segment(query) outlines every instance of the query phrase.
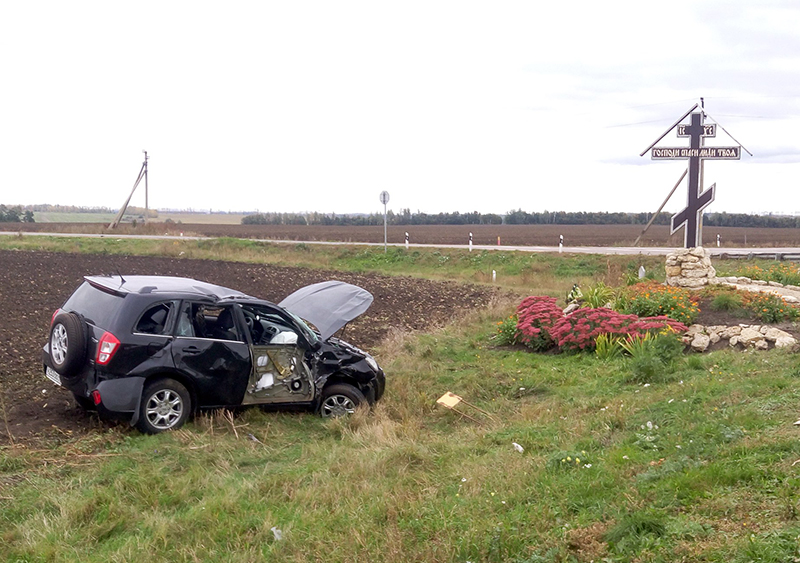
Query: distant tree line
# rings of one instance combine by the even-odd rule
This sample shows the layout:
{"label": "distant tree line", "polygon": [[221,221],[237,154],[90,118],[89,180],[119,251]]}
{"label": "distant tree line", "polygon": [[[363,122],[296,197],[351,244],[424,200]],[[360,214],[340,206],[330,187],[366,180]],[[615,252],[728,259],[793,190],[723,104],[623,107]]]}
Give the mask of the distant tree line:
{"label": "distant tree line", "polygon": [[0,222],[18,222],[31,223],[35,222],[33,212],[30,210],[23,210],[21,206],[10,207],[0,204]]}
{"label": "distant tree line", "polygon": [[[652,215],[646,213],[566,212],[541,212],[529,213],[521,210],[511,211],[504,215],[490,213],[483,214],[476,211],[463,213],[459,212],[429,214],[421,212],[412,213],[410,209],[406,208],[397,213],[391,210],[387,212],[387,223],[393,225],[473,225],[488,224],[492,225],[507,224],[627,224],[631,223],[642,224],[646,223]],[[365,226],[382,225],[384,220],[383,214],[327,214],[314,212],[305,214],[293,213],[259,213],[247,215],[241,220],[242,224],[257,225],[316,225]],[[669,224],[669,215],[661,214],[657,219],[657,224]]]}
{"label": "distant tree line", "polygon": [[24,209],[36,212],[50,212],[73,213],[115,213],[119,210],[106,207],[88,207],[65,205],[41,204],[36,204],[34,205],[26,205]]}
{"label": "distant tree line", "polygon": [[796,228],[800,227],[800,216],[776,215],[760,215],[738,214],[722,212],[705,214],[703,221],[705,226],[734,227],[778,228]]}
{"label": "distant tree line", "polygon": [[[348,226],[368,226],[383,225],[384,217],[382,213],[362,214],[328,214],[316,212],[303,214],[295,213],[259,213],[248,215],[242,218],[242,224],[257,225],[325,225]],[[503,224],[503,216],[496,214],[482,214],[478,212],[466,213],[455,212],[449,213],[428,214],[420,212],[413,213],[407,208],[396,213],[390,209],[387,213],[387,223],[394,225],[455,225],[478,224]]]}
{"label": "distant tree line", "polygon": [[[594,225],[647,224],[653,217],[652,213],[596,212],[571,212],[559,211],[527,212],[520,209],[509,211],[505,215],[457,212],[430,214],[420,212],[412,213],[407,207],[398,213],[387,211],[387,222],[391,225],[467,225],[490,224],[539,225],[549,224],[562,225]],[[348,226],[375,226],[383,224],[383,214],[329,214],[314,212],[310,213],[258,213],[247,215],[240,222],[247,225],[325,225]],[[800,228],[800,216],[734,214],[724,212],[704,214],[704,226],[715,226],[775,228]],[[670,225],[672,214],[662,212],[652,222],[657,225]]]}

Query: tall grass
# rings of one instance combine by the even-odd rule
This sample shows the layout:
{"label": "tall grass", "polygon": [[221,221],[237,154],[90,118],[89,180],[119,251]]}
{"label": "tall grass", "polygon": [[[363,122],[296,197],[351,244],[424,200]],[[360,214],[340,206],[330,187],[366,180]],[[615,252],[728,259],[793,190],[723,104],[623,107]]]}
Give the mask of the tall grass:
{"label": "tall grass", "polygon": [[[785,353],[743,354],[727,351],[706,356],[705,363],[675,361],[670,378],[647,385],[630,380],[626,359],[573,354],[543,355],[492,346],[496,319],[508,314],[509,303],[496,302],[490,310],[478,311],[454,324],[426,334],[393,333],[376,352],[388,373],[388,392],[377,408],[350,418],[327,421],[306,413],[266,413],[252,408],[230,418],[220,413],[205,414],[178,432],[146,437],[121,426],[32,447],[10,446],[0,450],[0,559],[12,561],[255,561],[562,561],[705,560],[710,561],[789,560],[797,555],[797,489],[795,460],[800,459],[800,446],[793,428],[800,385],[795,356]],[[450,390],[490,414],[474,422],[436,405],[435,399]]]}

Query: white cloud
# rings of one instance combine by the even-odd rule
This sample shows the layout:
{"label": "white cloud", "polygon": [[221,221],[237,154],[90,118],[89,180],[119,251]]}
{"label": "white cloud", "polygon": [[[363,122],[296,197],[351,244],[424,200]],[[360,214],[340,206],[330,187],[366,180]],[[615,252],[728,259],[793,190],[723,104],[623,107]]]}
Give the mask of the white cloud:
{"label": "white cloud", "polygon": [[[6,3],[0,10],[0,70],[4,77],[0,150],[4,173],[2,203],[55,203],[117,207],[129,193],[146,148],[150,155],[150,202],[157,207],[345,212],[378,211],[380,190],[392,193],[391,207],[427,211],[590,210],[653,211],[680,174],[682,163],[653,162],[637,155],[703,95],[709,112],[756,156],[708,165],[707,182],[718,181],[718,196],[708,211],[751,211],[749,191],[765,184],[775,188],[759,194],[758,210],[800,209],[795,133],[800,117],[800,9],[791,2],[574,2],[570,3],[378,2],[142,2],[127,4],[81,1],[71,2]],[[661,144],[685,143],[671,134]]]}

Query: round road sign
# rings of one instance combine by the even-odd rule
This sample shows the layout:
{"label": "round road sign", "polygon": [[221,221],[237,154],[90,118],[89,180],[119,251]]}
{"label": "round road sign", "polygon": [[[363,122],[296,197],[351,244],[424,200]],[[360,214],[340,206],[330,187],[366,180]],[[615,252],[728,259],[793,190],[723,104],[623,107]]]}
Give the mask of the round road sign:
{"label": "round road sign", "polygon": [[380,202],[385,205],[388,203],[389,199],[389,193],[386,191],[382,191],[380,195]]}

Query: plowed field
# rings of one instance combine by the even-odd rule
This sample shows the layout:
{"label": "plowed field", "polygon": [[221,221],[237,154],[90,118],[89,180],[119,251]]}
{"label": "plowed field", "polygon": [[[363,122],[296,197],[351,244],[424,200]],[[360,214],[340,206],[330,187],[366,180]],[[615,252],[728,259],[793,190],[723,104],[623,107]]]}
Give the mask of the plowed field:
{"label": "plowed field", "polygon": [[[643,225],[421,225],[389,226],[387,239],[391,243],[403,243],[407,231],[410,243],[468,245],[469,233],[473,233],[473,243],[477,245],[496,245],[499,237],[501,245],[558,247],[559,237],[563,234],[565,246],[631,246],[642,231]],[[190,224],[152,222],[135,228],[129,224],[122,224],[115,232],[126,234],[159,235],[198,235],[203,236],[318,241],[383,243],[383,226],[260,225]],[[703,230],[704,246],[715,247],[718,233],[722,247],[800,247],[800,228],[743,228],[706,226]],[[0,223],[0,230],[16,232],[21,231],[91,233],[110,233],[102,223]],[[668,226],[654,225],[643,236],[640,244],[644,246],[683,247],[683,231],[670,235]]]}
{"label": "plowed field", "polygon": [[[84,275],[117,273],[186,276],[233,288],[258,297],[277,302],[300,287],[329,279],[337,279],[361,286],[373,294],[375,300],[368,312],[345,328],[344,339],[367,349],[375,345],[391,328],[422,330],[444,323],[465,310],[485,306],[494,295],[494,290],[488,288],[404,277],[395,277],[227,262],[152,257],[0,251],[0,310],[3,316],[0,326],[0,413],[0,443],[53,432],[80,433],[99,423],[75,407],[71,394],[56,387],[42,376],[41,349],[47,339],[52,314],[81,282]],[[392,374],[387,374],[390,390]]]}

